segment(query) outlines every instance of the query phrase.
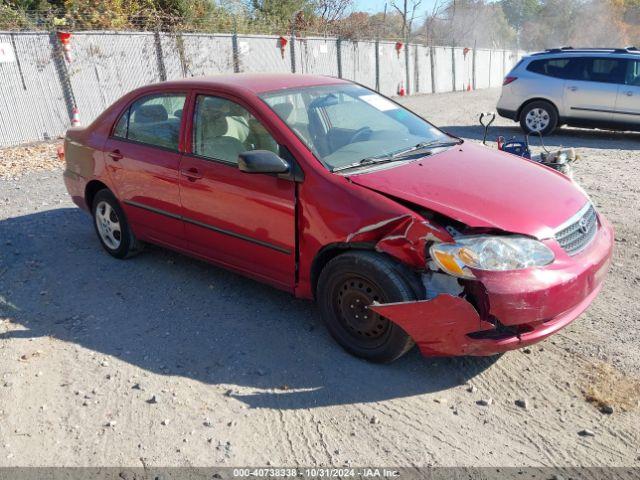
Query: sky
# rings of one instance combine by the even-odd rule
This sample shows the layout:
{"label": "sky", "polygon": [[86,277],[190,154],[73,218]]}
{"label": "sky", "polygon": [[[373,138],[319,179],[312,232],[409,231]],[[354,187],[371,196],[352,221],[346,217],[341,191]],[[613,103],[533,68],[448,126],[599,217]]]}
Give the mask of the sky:
{"label": "sky", "polygon": [[[391,0],[354,0],[354,4],[353,11],[362,11],[370,13],[383,12],[384,10],[385,3],[388,4],[387,11],[390,12],[394,10],[391,5]],[[437,3],[440,5],[446,3],[445,0],[423,0],[416,12],[416,17],[423,17],[432,12],[435,4]],[[397,5],[402,8],[403,0],[397,0]],[[488,0],[492,2],[496,0]],[[408,5],[412,5],[410,1]]]}
{"label": "sky", "polygon": [[[386,2],[388,5],[387,9],[390,13],[393,9],[391,6],[391,0],[355,0],[354,5],[354,11],[364,11],[370,13],[382,12]],[[437,0],[423,0],[417,11],[416,16],[420,16],[432,11],[433,7]],[[401,7],[404,0],[397,0],[397,5]],[[442,0],[439,2],[443,4]]]}

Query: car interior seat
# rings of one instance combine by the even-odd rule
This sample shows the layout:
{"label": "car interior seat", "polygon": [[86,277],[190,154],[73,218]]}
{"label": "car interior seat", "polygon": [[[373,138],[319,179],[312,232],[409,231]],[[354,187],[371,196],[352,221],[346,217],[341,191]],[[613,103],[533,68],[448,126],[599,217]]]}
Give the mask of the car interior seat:
{"label": "car interior seat", "polygon": [[229,135],[229,125],[227,120],[230,115],[228,106],[229,102],[222,99],[206,97],[200,103],[197,108],[197,112],[194,136],[195,152],[201,155],[236,163],[239,154],[246,150],[245,145],[239,140],[233,136],[233,132]]}
{"label": "car interior seat", "polygon": [[166,109],[162,104],[139,105],[133,112],[129,126],[128,138],[142,142],[162,146],[169,148],[177,148],[179,139],[180,120],[176,118],[170,119]]}
{"label": "car interior seat", "polygon": [[308,145],[312,145],[311,140],[311,136],[309,132],[308,117],[306,121],[299,121],[300,113],[305,114],[306,112],[301,109],[296,110],[292,102],[282,102],[281,103],[275,104],[271,107],[282,120],[286,122],[293,131]]}

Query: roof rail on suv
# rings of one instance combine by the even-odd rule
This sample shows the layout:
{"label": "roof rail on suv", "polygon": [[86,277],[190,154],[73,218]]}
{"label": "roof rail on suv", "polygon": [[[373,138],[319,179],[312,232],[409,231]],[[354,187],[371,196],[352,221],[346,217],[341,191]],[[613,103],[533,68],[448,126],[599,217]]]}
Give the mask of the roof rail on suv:
{"label": "roof rail on suv", "polygon": [[629,53],[640,54],[640,50],[634,46],[629,46],[622,48],[611,47],[609,48],[576,48],[569,46],[565,46],[561,47],[558,47],[546,49],[545,51],[535,53],[532,55],[539,55],[559,53],[587,53],[591,52],[604,53],[614,53],[618,54],[623,53]]}

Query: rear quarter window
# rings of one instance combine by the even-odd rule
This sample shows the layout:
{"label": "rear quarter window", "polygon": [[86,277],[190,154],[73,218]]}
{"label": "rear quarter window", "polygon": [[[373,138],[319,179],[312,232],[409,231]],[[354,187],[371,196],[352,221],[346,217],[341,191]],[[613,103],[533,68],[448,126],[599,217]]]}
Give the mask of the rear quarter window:
{"label": "rear quarter window", "polygon": [[114,137],[123,138],[127,137],[128,124],[129,118],[129,109],[127,109],[121,116],[118,121],[114,127],[112,134]]}
{"label": "rear quarter window", "polygon": [[555,59],[547,59],[535,60],[529,63],[526,70],[536,73],[551,77],[565,79],[570,78],[575,67],[577,59],[561,58]]}

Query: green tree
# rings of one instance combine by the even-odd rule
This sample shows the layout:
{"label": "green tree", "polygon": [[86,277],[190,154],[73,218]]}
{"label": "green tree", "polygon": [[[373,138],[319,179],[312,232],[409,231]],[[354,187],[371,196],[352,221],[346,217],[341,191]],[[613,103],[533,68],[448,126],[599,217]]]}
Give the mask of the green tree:
{"label": "green tree", "polygon": [[542,8],[541,2],[538,0],[501,0],[500,5],[509,24],[513,27],[516,32],[520,32],[524,24],[534,19],[540,12]]}
{"label": "green tree", "polygon": [[306,16],[312,16],[314,9],[314,5],[308,0],[251,0],[251,5],[255,15],[279,23],[288,24],[295,19],[293,18],[301,13]]}

